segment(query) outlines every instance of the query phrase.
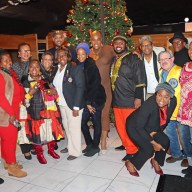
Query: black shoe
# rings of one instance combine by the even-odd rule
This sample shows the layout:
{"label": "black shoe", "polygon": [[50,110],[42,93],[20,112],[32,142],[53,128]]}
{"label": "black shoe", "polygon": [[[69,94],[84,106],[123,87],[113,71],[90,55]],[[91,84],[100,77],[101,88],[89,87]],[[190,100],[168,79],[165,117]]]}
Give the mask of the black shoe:
{"label": "black shoe", "polygon": [[192,172],[188,173],[183,177],[187,179],[192,179]]}
{"label": "black shoe", "polygon": [[181,172],[184,174],[192,173],[192,166],[190,166],[187,168],[182,170]]}
{"label": "black shoe", "polygon": [[54,149],[57,150],[58,148],[58,146],[56,142],[55,143]]}
{"label": "black shoe", "polygon": [[91,148],[88,152],[84,154],[84,156],[91,157],[95,155],[95,154],[100,152],[100,148],[98,147],[96,148]]}
{"label": "black shoe", "polygon": [[116,151],[121,151],[125,150],[125,147],[122,145],[115,148]]}
{"label": "black shoe", "polygon": [[1,177],[0,180],[0,184],[4,183],[4,181]]}
{"label": "black shoe", "polygon": [[81,151],[83,152],[81,153],[86,153],[91,149],[92,145],[87,145],[85,149]]}
{"label": "black shoe", "polygon": [[32,159],[32,157],[30,153],[28,154],[30,155],[26,155],[24,154],[25,159],[30,160]]}
{"label": "black shoe", "polygon": [[31,150],[30,153],[33,155],[37,155],[36,151],[35,150]]}
{"label": "black shoe", "polygon": [[68,148],[65,148],[60,151],[62,153],[68,153]]}

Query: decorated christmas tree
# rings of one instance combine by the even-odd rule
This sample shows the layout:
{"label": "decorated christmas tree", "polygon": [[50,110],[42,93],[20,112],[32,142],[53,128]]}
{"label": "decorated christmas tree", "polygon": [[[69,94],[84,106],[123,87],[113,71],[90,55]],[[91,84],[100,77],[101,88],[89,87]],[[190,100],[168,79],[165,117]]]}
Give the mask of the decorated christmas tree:
{"label": "decorated christmas tree", "polygon": [[116,35],[124,35],[128,37],[128,46],[130,49],[134,49],[134,43],[130,37],[132,32],[132,22],[126,14],[126,4],[124,0],[75,0],[76,5],[69,11],[67,22],[69,24],[66,28],[68,31],[67,36],[67,40],[72,46],[76,46],[80,42],[89,42],[90,35],[92,31],[97,30],[102,32],[103,37],[104,41],[103,43],[107,44],[111,44],[112,39]]}

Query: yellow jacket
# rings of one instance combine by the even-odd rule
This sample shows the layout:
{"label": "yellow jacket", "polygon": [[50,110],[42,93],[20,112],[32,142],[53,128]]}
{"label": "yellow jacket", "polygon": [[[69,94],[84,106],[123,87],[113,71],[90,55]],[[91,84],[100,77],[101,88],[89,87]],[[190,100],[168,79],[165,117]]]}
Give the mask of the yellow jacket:
{"label": "yellow jacket", "polygon": [[[166,77],[166,82],[167,82],[174,88],[175,92],[175,96],[177,99],[177,105],[172,115],[171,120],[176,120],[180,104],[180,95],[181,87],[179,81],[179,79],[182,69],[180,66],[174,65],[169,72],[167,78]],[[162,71],[163,71],[161,68],[160,73],[160,83],[162,83]]]}

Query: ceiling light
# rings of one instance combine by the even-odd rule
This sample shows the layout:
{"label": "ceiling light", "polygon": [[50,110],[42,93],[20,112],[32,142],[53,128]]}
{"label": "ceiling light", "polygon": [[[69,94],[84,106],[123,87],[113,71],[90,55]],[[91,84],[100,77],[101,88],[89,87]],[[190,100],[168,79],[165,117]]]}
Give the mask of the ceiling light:
{"label": "ceiling light", "polygon": [[189,22],[189,18],[187,16],[184,20],[186,23]]}
{"label": "ceiling light", "polygon": [[8,0],[8,3],[11,5],[17,6],[17,5],[25,3],[27,3],[31,0]]}

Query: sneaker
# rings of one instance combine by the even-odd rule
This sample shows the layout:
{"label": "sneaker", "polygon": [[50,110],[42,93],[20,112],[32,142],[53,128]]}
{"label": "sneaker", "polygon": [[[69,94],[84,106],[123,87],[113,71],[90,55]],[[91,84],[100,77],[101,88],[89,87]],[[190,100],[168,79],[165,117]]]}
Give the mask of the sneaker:
{"label": "sneaker", "polygon": [[184,158],[182,156],[177,158],[175,158],[171,156],[167,158],[166,161],[168,163],[174,163],[174,162],[182,160]]}
{"label": "sneaker", "polygon": [[115,148],[116,151],[121,151],[125,150],[125,147],[122,145]]}
{"label": "sneaker", "polygon": [[188,167],[189,166],[188,161],[187,159],[183,159],[181,163],[181,166],[184,167]]}

